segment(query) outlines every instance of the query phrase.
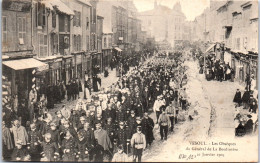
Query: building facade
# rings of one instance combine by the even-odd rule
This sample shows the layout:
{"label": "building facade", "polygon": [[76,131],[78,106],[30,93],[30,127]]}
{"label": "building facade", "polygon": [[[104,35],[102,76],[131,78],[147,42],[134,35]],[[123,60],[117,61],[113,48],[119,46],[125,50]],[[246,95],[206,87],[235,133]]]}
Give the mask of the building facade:
{"label": "building facade", "polygon": [[[216,54],[217,58],[222,60],[229,64],[233,68],[235,72],[235,77],[238,82],[245,83],[246,75],[253,75],[256,80],[258,70],[257,66],[258,50],[258,7],[258,1],[242,1],[228,0],[222,1],[210,0],[210,8],[205,10],[203,14],[197,17],[196,18],[192,25],[193,30],[195,33],[192,37],[192,41],[197,41],[201,40],[205,43],[206,42],[217,43],[216,50]],[[221,49],[218,45],[223,45],[223,50],[218,50]],[[257,86],[257,82],[253,84]]]}
{"label": "building facade", "polygon": [[178,2],[174,5],[172,9],[166,6],[160,5],[159,3],[159,6],[155,0],[154,5],[154,9],[147,11],[141,12],[138,17],[141,19],[144,31],[147,31],[147,33],[150,37],[154,37],[157,42],[164,42],[166,41],[171,44],[172,47],[183,42],[184,40],[188,40],[187,31],[185,31],[185,28],[189,28],[189,26],[186,26],[186,18],[183,12],[182,11],[180,2]]}

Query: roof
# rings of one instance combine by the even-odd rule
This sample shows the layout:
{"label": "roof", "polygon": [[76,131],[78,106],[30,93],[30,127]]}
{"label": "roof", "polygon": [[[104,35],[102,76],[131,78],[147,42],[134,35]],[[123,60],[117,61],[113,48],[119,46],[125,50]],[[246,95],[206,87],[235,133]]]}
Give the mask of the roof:
{"label": "roof", "polygon": [[59,0],[45,0],[40,2],[45,5],[45,7],[49,8],[50,10],[54,10],[55,8],[61,12],[68,15],[75,15],[75,13],[65,4],[61,1]]}
{"label": "roof", "polygon": [[78,1],[91,7],[92,5],[86,0],[78,0]]}
{"label": "roof", "polygon": [[27,58],[29,59],[21,59],[13,60],[3,61],[2,63],[7,66],[15,70],[20,70],[33,68],[40,67],[46,67],[49,65],[47,64],[46,64],[37,60],[32,58]]}

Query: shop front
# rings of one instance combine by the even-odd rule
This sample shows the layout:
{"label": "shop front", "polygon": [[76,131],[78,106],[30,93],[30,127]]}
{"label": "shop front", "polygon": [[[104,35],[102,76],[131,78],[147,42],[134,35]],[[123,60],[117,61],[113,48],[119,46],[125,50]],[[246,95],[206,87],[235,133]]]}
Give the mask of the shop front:
{"label": "shop front", "polygon": [[62,80],[61,76],[62,66],[62,59],[58,59],[50,63],[49,64],[50,69],[49,70],[49,79],[50,85],[55,85],[59,82],[57,81],[61,81]]}
{"label": "shop front", "polygon": [[5,78],[6,84],[7,82],[10,86],[8,90],[11,97],[16,97],[17,95],[18,100],[18,104],[25,103],[25,107],[27,107],[28,103],[29,93],[32,88],[32,85],[36,84],[32,80],[35,76],[34,72],[38,69],[36,68],[45,67],[40,70],[44,70],[48,68],[48,65],[35,59],[31,58],[26,58],[28,59],[20,59],[3,61],[3,77]]}

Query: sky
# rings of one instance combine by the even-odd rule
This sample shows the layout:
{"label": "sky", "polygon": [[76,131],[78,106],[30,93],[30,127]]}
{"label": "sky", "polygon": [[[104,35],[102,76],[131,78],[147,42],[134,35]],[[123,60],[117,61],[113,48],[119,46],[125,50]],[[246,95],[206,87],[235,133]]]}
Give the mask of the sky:
{"label": "sky", "polygon": [[[179,0],[181,4],[183,13],[185,14],[188,21],[190,21],[194,20],[195,17],[198,16],[203,13],[204,9],[208,7],[209,7],[209,0]],[[154,0],[134,0],[134,4],[135,4],[139,12],[140,12],[153,9],[154,5]],[[167,6],[171,9],[178,0],[157,0],[157,4],[161,4],[162,5]]]}

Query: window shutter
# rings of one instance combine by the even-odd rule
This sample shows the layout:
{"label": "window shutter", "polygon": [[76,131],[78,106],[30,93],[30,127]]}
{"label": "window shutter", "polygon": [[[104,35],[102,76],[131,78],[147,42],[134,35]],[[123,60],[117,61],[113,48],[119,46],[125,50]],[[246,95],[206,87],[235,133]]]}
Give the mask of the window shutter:
{"label": "window shutter", "polygon": [[43,12],[42,17],[42,26],[45,26],[46,24],[46,10],[44,6],[42,6],[43,10],[42,8]]}
{"label": "window shutter", "polygon": [[79,41],[78,39],[79,44],[79,48],[78,51],[81,51],[81,35],[79,35]]}
{"label": "window shutter", "polygon": [[76,23],[77,19],[76,21],[77,17],[77,11],[74,11],[75,14],[73,20],[73,26],[76,26]]}
{"label": "window shutter", "polygon": [[75,34],[73,37],[73,43],[74,51],[76,51],[77,42],[77,38]]}
{"label": "window shutter", "polygon": [[81,12],[78,12],[78,25],[81,26]]}
{"label": "window shutter", "polygon": [[53,11],[52,13],[52,27],[55,28],[56,28],[56,15]]}

